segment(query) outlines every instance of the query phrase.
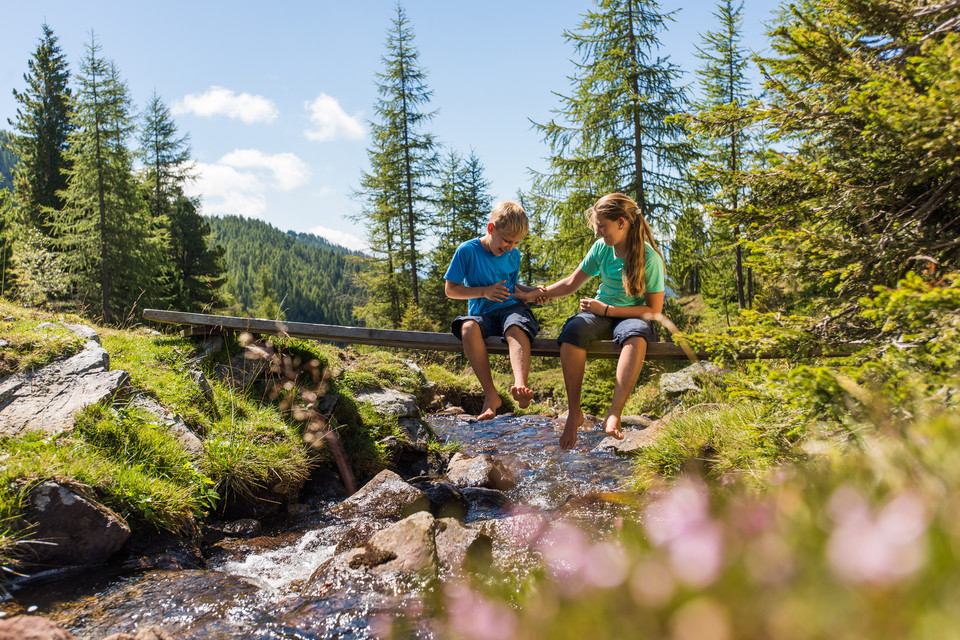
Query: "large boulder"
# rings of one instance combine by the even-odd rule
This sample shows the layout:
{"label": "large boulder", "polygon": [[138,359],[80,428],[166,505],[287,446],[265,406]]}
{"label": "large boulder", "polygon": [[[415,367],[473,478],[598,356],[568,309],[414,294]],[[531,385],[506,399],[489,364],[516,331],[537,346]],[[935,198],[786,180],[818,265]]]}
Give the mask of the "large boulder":
{"label": "large boulder", "polygon": [[610,451],[618,455],[631,455],[651,445],[656,439],[663,425],[663,421],[657,421],[647,428],[641,429],[623,429],[623,439],[617,439],[611,436],[607,436],[597,445],[596,450],[601,451]]}
{"label": "large boulder", "polygon": [[476,529],[467,528],[454,518],[444,518],[437,521],[435,529],[435,543],[439,562],[442,568],[456,573],[466,566],[482,568],[489,567],[492,562],[492,540],[488,535]]}
{"label": "large boulder", "polygon": [[[0,382],[0,436],[15,436],[28,431],[41,431],[47,433],[72,430],[75,415],[83,408],[111,397],[128,384],[129,375],[123,370],[109,371],[109,354],[95,339],[88,339],[82,351],[66,359],[48,365],[36,371],[8,376]],[[87,337],[93,330],[83,326],[83,337]]]}
{"label": "large boulder", "polygon": [[364,516],[368,518],[397,520],[419,511],[429,510],[429,500],[423,492],[406,482],[397,474],[388,470],[383,470],[351,496],[330,509],[332,514],[345,518]]}
{"label": "large boulder", "polygon": [[471,457],[459,452],[451,458],[447,468],[447,476],[451,483],[459,487],[483,487],[506,491],[516,486],[517,480],[514,474],[499,460],[486,453]]}
{"label": "large boulder", "polygon": [[374,571],[385,572],[413,573],[429,576],[436,575],[438,567],[436,543],[434,537],[435,519],[428,511],[420,511],[388,527],[377,532],[368,540],[367,545],[382,553],[382,557],[393,557],[373,567]]}
{"label": "large boulder", "polygon": [[662,394],[668,396],[674,396],[689,392],[701,391],[698,381],[719,376],[723,371],[719,366],[707,361],[701,361],[690,365],[679,371],[671,373],[665,373],[661,375],[659,387]]}
{"label": "large boulder", "polygon": [[436,518],[446,518],[451,517],[461,520],[465,517],[470,506],[468,501],[461,490],[449,483],[432,481],[419,482],[416,486],[425,493],[430,503],[430,511]]}
{"label": "large boulder", "polygon": [[83,488],[74,483],[65,481],[47,481],[33,488],[28,497],[28,518],[35,525],[30,538],[21,542],[20,547],[27,551],[26,561],[30,564],[54,566],[90,566],[104,563],[126,543],[130,536],[130,529],[121,517],[108,508],[83,495]]}

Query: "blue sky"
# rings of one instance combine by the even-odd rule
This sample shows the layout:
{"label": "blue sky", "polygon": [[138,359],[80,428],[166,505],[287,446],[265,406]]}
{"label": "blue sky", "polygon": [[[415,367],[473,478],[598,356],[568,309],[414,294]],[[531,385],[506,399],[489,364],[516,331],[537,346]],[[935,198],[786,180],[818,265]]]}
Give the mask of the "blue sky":
{"label": "blue sky", "polygon": [[[31,0],[4,6],[4,37],[0,39],[0,126],[7,130],[17,108],[11,90],[24,88],[23,77],[45,22],[52,28],[75,74],[92,29],[101,45],[102,55],[114,61],[129,86],[136,109],[141,109],[155,91],[173,111],[181,133],[188,133],[199,176],[193,190],[202,196],[202,212],[213,215],[233,213],[262,219],[283,230],[311,231],[351,248],[362,248],[363,229],[349,219],[361,206],[352,196],[367,165],[368,129],[376,100],[375,74],[383,69],[384,42],[396,10],[393,0],[266,2],[202,0],[147,3],[107,0]],[[472,149],[483,163],[494,200],[512,199],[530,184],[529,169],[543,169],[548,150],[528,121],[546,122],[559,104],[555,94],[569,91],[573,51],[561,34],[576,28],[593,3],[582,0],[460,2],[456,0],[407,0],[404,4],[438,114],[427,126],[444,147],[468,155]],[[678,11],[660,50],[687,71],[686,80],[692,83],[700,34],[715,28],[713,0],[660,0],[663,11]],[[766,46],[765,28],[775,4],[769,0],[745,0],[744,17],[745,46],[757,50]]]}

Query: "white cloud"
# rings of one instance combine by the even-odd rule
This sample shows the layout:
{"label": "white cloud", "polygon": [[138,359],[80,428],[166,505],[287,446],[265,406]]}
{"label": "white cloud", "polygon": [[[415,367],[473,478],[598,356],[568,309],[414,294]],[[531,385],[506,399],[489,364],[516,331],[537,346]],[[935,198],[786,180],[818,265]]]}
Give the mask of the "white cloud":
{"label": "white cloud", "polygon": [[350,117],[342,108],[336,99],[322,92],[316,99],[304,104],[310,115],[311,127],[305,131],[305,135],[308,139],[320,142],[328,141],[340,138],[350,140],[356,140],[363,139],[366,133],[360,112]]}
{"label": "white cloud", "polygon": [[210,215],[237,215],[245,217],[262,218],[267,210],[267,192],[272,191],[290,191],[307,183],[311,174],[307,165],[292,153],[267,154],[251,149],[241,149],[229,153],[213,164],[196,163],[196,180],[185,189],[190,197],[202,197],[204,213]]}
{"label": "white cloud", "polygon": [[271,122],[277,118],[278,110],[272,101],[264,97],[247,93],[236,94],[232,90],[217,86],[211,86],[206,92],[198,94],[188,94],[171,108],[175,115],[190,113],[205,117],[222,116],[240,120],[247,124],[252,124],[258,122]]}
{"label": "white cloud", "polygon": [[317,225],[307,230],[307,232],[324,238],[330,242],[355,251],[366,251],[368,248],[366,241],[355,235],[326,227],[321,225]]}
{"label": "white cloud", "polygon": [[251,149],[238,149],[226,155],[219,160],[218,164],[224,165],[237,169],[243,170],[252,175],[269,178],[268,185],[282,191],[289,191],[306,184],[310,176],[309,166],[292,153],[266,154],[260,151]]}
{"label": "white cloud", "polygon": [[186,194],[191,197],[202,197],[204,213],[210,215],[237,215],[245,217],[260,218],[266,210],[266,198],[263,192],[264,185],[254,176],[221,164],[196,163],[196,179],[185,188]]}

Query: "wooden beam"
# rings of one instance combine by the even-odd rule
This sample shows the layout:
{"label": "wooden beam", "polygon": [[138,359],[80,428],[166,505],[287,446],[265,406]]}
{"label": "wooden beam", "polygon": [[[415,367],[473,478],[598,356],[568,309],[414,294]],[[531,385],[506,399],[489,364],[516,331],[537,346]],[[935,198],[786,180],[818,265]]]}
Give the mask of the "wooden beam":
{"label": "wooden beam", "polygon": [[[346,344],[361,344],[406,349],[458,352],[462,351],[462,342],[451,334],[428,332],[379,329],[225,316],[149,309],[143,311],[143,319],[155,322],[186,326],[185,335],[195,335],[222,332],[248,332],[252,334],[271,335],[309,339]],[[648,344],[646,359],[651,360],[685,360],[689,357],[680,346],[666,341]],[[599,341],[588,347],[588,356],[595,358],[618,358],[620,349],[613,341]],[[559,357],[559,347],[555,339],[537,338],[531,342],[531,355]],[[509,352],[504,339],[491,337],[486,340],[489,353],[505,354]],[[704,358],[707,354],[699,353],[697,357]]]}

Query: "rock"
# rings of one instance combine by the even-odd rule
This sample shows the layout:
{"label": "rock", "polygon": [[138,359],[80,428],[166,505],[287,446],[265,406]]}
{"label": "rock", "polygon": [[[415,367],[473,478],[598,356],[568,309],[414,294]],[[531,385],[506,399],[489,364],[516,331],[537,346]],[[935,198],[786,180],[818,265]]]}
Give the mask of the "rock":
{"label": "rock", "polygon": [[437,550],[434,536],[435,518],[428,512],[422,511],[413,514],[402,520],[373,534],[366,544],[383,553],[383,557],[391,556],[393,558],[370,568],[379,572],[415,573],[429,576],[436,574],[438,569]]}
{"label": "rock", "polygon": [[547,527],[547,520],[541,515],[534,513],[525,513],[503,518],[486,520],[470,525],[470,528],[476,529],[489,536],[495,543],[512,547],[525,548],[534,545]]}
{"label": "rock", "polygon": [[701,361],[690,365],[677,372],[662,374],[660,380],[660,392],[665,395],[677,395],[687,392],[701,390],[696,381],[702,377],[716,375],[722,372],[721,367],[709,362]]}
{"label": "rock", "polygon": [[109,354],[96,342],[88,339],[82,352],[67,359],[53,363],[36,371],[8,376],[0,382],[0,436],[15,436],[27,431],[41,431],[47,433],[72,430],[75,415],[83,408],[111,397],[128,384],[129,375],[123,370],[109,371]]}
{"label": "rock", "polygon": [[258,520],[250,518],[243,518],[228,523],[220,527],[215,528],[222,532],[227,536],[248,539],[258,536],[262,533],[263,529],[262,523]]}
{"label": "rock", "polygon": [[360,516],[396,520],[407,516],[418,511],[426,511],[429,507],[429,500],[423,492],[406,482],[397,474],[388,470],[383,470],[351,496],[330,509],[331,513],[346,518]]}
{"label": "rock", "polygon": [[644,429],[623,429],[623,439],[617,439],[611,436],[605,438],[599,443],[595,449],[597,451],[609,450],[619,455],[628,455],[651,445],[655,440],[663,424],[661,420]]}
{"label": "rock", "polygon": [[643,429],[651,426],[658,421],[657,417],[646,414],[639,415],[629,415],[621,417],[621,425],[634,427]]}
{"label": "rock", "polygon": [[412,417],[401,417],[398,421],[398,426],[411,442],[426,442],[433,438],[434,434],[430,428],[425,422],[418,418]]}
{"label": "rock", "polygon": [[388,436],[379,441],[385,450],[392,467],[404,478],[416,477],[429,472],[429,453],[426,443],[400,440],[393,436]]}
{"label": "rock", "polygon": [[213,389],[202,370],[196,369],[192,369],[189,373],[193,382],[197,385],[207,403],[216,411],[216,401]]}
{"label": "rock", "polygon": [[262,378],[268,367],[269,359],[265,357],[260,357],[259,352],[246,349],[243,353],[233,355],[228,363],[219,364],[214,371],[217,378],[225,382],[235,389],[249,389]]}
{"label": "rock", "polygon": [[136,635],[121,633],[112,634],[102,640],[174,640],[174,637],[165,631],[161,627],[155,626],[151,626],[147,628],[138,630]]}
{"label": "rock", "polygon": [[428,481],[416,484],[418,488],[426,494],[430,503],[430,512],[437,518],[454,518],[461,520],[466,516],[469,506],[467,499],[461,491],[451,484],[443,482]]}
{"label": "rock", "polygon": [[498,490],[479,487],[463,487],[461,491],[468,504],[467,520],[473,520],[497,517],[510,502],[504,493]]}
{"label": "rock", "polygon": [[122,518],[106,507],[81,495],[81,487],[72,483],[47,481],[33,488],[28,499],[29,520],[35,524],[30,539],[22,541],[18,546],[27,552],[26,561],[31,564],[62,566],[88,566],[102,564],[123,546],[130,536],[130,529]]}
{"label": "rock", "polygon": [[448,570],[457,572],[466,565],[483,568],[489,567],[492,562],[492,539],[486,534],[478,530],[465,527],[457,520],[453,518],[444,518],[438,520],[436,524],[435,543],[440,566]]}
{"label": "rock", "polygon": [[[591,414],[584,414],[583,422],[581,424],[577,429],[589,429],[594,427],[600,420],[595,416]],[[560,414],[552,421],[555,429],[561,430],[564,428],[566,420],[569,414],[568,411]]]}
{"label": "rock", "polygon": [[421,411],[415,395],[391,389],[378,389],[360,392],[355,395],[356,402],[370,403],[376,411],[383,415],[395,416],[399,418],[410,417],[419,418]]}
{"label": "rock", "polygon": [[459,487],[483,487],[506,491],[516,486],[517,480],[512,472],[500,461],[487,454],[482,454],[471,457],[459,452],[451,458],[447,468],[447,475],[451,483]]}
{"label": "rock", "polygon": [[9,619],[0,619],[0,640],[76,640],[75,636],[66,629],[58,624],[39,616],[20,615]]}
{"label": "rock", "polygon": [[185,447],[192,455],[199,456],[203,451],[203,445],[201,440],[179,415],[175,414],[155,400],[143,394],[137,394],[131,399],[131,403],[134,407],[144,410],[156,417],[158,424],[164,425],[173,437]]}
{"label": "rock", "polygon": [[95,329],[85,325],[69,324],[62,325],[75,334],[88,341],[92,341],[100,345],[100,338]]}

